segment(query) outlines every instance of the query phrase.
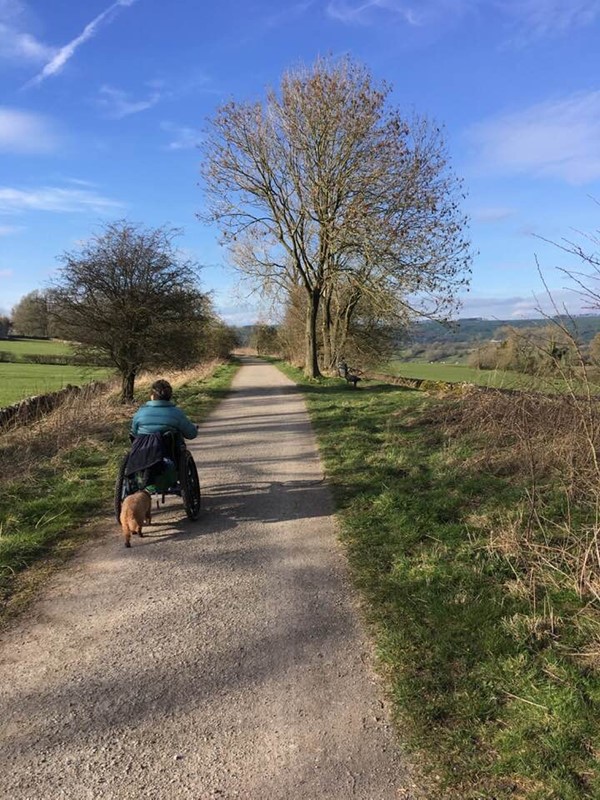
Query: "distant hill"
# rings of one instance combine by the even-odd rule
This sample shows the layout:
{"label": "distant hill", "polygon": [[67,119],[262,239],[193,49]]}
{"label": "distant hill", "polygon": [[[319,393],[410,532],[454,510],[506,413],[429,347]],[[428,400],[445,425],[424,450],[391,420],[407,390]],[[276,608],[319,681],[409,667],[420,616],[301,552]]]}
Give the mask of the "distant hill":
{"label": "distant hill", "polygon": [[[412,327],[404,344],[412,343],[425,345],[437,343],[468,344],[474,345],[478,343],[496,338],[496,334],[500,328],[508,326],[518,329],[528,327],[548,325],[550,321],[546,319],[493,320],[478,318],[464,318],[457,321],[448,327],[436,322],[428,321],[416,322]],[[600,330],[600,316],[590,315],[582,315],[571,318],[557,318],[573,331],[582,343],[588,343]]]}
{"label": "distant hill", "polygon": [[[553,320],[541,318],[501,320],[477,318],[463,318],[448,326],[437,322],[427,321],[415,322],[408,332],[399,332],[396,354],[402,361],[439,362],[455,364],[467,364],[472,352],[485,343],[503,338],[502,328],[511,327],[515,329],[548,326]],[[600,315],[581,315],[573,318],[561,317],[554,318],[571,330],[577,340],[585,347],[600,330]]]}

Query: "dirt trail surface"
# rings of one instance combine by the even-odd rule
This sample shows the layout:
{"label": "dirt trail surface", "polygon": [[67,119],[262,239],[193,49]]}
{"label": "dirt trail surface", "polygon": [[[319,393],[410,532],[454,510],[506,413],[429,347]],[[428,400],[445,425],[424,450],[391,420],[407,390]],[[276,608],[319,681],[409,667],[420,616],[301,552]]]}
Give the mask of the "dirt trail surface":
{"label": "dirt trail surface", "polygon": [[109,798],[232,798],[297,800],[324,798],[408,798],[410,781],[400,759],[370,667],[370,655],[349,584],[314,439],[301,394],[275,368],[249,358],[236,376],[232,393],[209,418],[192,446],[203,484],[203,513],[195,524],[182,519],[183,507],[177,498],[157,513],[145,539],[134,537],[127,551],[117,530],[89,546],[54,579],[34,609],[2,636],[0,672],[0,797],[15,800]]}

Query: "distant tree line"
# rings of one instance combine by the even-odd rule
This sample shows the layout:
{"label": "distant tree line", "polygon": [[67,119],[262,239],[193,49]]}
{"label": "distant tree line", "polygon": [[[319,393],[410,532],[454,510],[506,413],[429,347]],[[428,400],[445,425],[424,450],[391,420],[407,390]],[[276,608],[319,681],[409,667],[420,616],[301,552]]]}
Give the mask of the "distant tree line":
{"label": "distant tree line", "polygon": [[[480,369],[490,369],[511,370],[533,375],[551,375],[569,368],[577,360],[576,341],[570,334],[554,324],[516,328],[504,327],[497,331],[495,340],[482,344],[473,351],[469,359],[469,364]],[[600,336],[596,335],[594,342],[600,341]],[[594,349],[597,345],[590,346],[590,350]]]}

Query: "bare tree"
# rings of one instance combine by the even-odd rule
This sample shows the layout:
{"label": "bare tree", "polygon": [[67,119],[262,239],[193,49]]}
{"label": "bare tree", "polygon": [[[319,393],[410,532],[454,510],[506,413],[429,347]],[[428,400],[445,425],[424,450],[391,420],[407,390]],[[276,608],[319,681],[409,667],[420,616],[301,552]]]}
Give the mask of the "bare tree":
{"label": "bare tree", "polygon": [[318,60],[312,68],[300,68],[284,75],[278,92],[269,89],[264,102],[245,103],[230,102],[219,109],[209,125],[203,170],[209,209],[200,218],[219,224],[236,266],[261,284],[264,291],[289,290],[300,283],[306,295],[305,368],[308,375],[318,376],[317,323],[321,302],[343,278],[360,296],[368,295],[387,311],[400,305],[432,315],[444,316],[454,307],[457,291],[465,282],[471,257],[469,244],[463,235],[466,222],[459,209],[461,185],[449,169],[441,130],[422,119],[405,120],[397,109],[387,109],[388,85],[377,86],[366,68],[347,59],[340,62]]}
{"label": "bare tree", "polygon": [[209,298],[199,290],[197,268],[177,251],[173,242],[179,231],[167,228],[147,229],[124,220],[107,224],[102,232],[94,236],[77,251],[64,253],[60,258],[63,264],[51,293],[50,313],[85,353],[104,356],[120,373],[122,381],[121,402],[132,402],[136,375],[144,368],[183,367],[196,363],[202,355],[203,332],[210,317]]}

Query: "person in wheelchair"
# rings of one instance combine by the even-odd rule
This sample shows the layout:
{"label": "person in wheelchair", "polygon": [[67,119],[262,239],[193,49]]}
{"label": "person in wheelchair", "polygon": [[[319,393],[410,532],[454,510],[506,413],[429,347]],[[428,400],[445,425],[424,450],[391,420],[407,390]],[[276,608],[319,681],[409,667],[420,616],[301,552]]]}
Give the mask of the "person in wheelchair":
{"label": "person in wheelchair", "polygon": [[161,379],[152,383],[150,398],[134,415],[131,425],[131,433],[135,436],[160,432],[171,431],[178,434],[187,439],[195,439],[198,433],[197,426],[191,422],[184,412],[176,406],[172,400],[172,388],[168,381]]}
{"label": "person in wheelchair", "polygon": [[184,412],[176,406],[172,400],[172,388],[168,381],[161,379],[152,384],[150,398],[134,415],[130,429],[132,445],[127,465],[126,474],[131,475],[135,474],[137,486],[151,493],[164,491],[177,481],[177,465],[181,451],[185,447],[184,440],[197,438],[198,431],[197,426],[191,422]]}

